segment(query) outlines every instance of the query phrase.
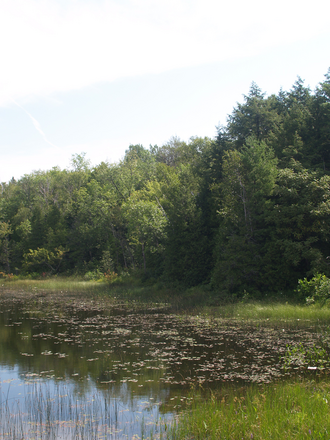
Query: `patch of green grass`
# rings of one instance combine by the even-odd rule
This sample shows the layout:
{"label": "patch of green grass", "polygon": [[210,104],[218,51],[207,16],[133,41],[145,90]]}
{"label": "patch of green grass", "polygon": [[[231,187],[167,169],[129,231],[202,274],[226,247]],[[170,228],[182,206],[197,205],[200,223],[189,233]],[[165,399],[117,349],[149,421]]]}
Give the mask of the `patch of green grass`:
{"label": "patch of green grass", "polygon": [[211,394],[210,398],[205,401],[197,397],[193,399],[192,407],[180,415],[170,429],[167,438],[176,440],[185,439],[217,440],[226,439],[261,439],[265,440],[272,439],[330,439],[330,384],[324,382],[316,384],[315,382],[297,382],[295,383],[279,383],[260,387],[254,386],[245,390],[224,392],[220,395]]}
{"label": "patch of green grass", "polygon": [[294,323],[301,325],[311,323],[311,322],[330,323],[330,308],[317,305],[311,305],[309,306],[297,304],[290,304],[282,302],[257,301],[259,302],[254,302],[230,304],[225,304],[221,306],[213,307],[205,307],[200,311],[204,314],[209,314],[221,318],[228,318],[245,321],[268,321],[272,324],[281,324],[285,323],[290,324]]}
{"label": "patch of green grass", "polygon": [[105,284],[98,283],[95,281],[86,281],[76,278],[54,277],[52,278],[48,278],[35,280],[27,279],[20,279],[11,281],[3,282],[2,287],[7,290],[23,290],[27,291],[36,290],[41,290],[73,292],[103,292],[109,287]]}
{"label": "patch of green grass", "polygon": [[158,289],[151,286],[144,286],[138,283],[134,280],[127,280],[111,283],[91,280],[87,281],[82,278],[66,277],[51,277],[37,280],[27,279],[6,280],[0,283],[0,292],[15,293],[16,296],[34,295],[38,296],[51,295],[57,297],[80,297],[83,295],[90,298],[114,301],[118,302],[146,304],[151,307],[154,303],[170,304],[170,302],[176,304],[178,298],[175,292],[169,289],[163,287]]}

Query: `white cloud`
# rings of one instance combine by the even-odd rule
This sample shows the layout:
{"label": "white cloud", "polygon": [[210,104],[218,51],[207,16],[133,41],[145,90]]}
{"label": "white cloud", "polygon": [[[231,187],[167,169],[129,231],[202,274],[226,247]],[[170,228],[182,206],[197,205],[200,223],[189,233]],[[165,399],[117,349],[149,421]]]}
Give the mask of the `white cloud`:
{"label": "white cloud", "polygon": [[327,31],[328,13],[319,14],[319,10],[324,10],[324,0],[315,0],[312,10],[304,8],[302,3],[296,0],[289,2],[282,0],[272,3],[259,0],[239,0],[230,2],[214,0],[128,0],[124,2],[112,0],[97,1],[53,0],[2,0],[0,8],[0,56],[2,67],[0,71],[0,105],[6,105],[13,99],[28,99],[33,96],[47,96],[54,92],[78,89],[101,81],[112,81],[120,77],[160,72],[172,69],[256,54],[268,47],[303,39]]}

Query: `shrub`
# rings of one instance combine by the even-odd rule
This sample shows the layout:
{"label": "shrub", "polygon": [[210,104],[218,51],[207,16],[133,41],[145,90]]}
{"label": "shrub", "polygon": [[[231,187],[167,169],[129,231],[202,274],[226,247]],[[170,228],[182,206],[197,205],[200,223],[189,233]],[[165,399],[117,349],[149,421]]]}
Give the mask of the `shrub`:
{"label": "shrub", "polygon": [[330,298],[330,279],[324,275],[320,274],[316,274],[311,280],[307,280],[307,278],[298,281],[298,286],[297,291],[300,298],[304,298],[308,304],[318,303],[322,305],[326,304]]}
{"label": "shrub", "polygon": [[0,277],[1,279],[12,280],[14,279],[14,275],[12,273],[8,273],[0,272]]}
{"label": "shrub", "polygon": [[118,275],[118,274],[113,271],[107,270],[108,271],[104,273],[104,277],[107,282],[111,283],[115,281],[117,279]]}
{"label": "shrub", "polygon": [[86,272],[84,276],[84,279],[88,281],[96,281],[102,278],[103,275],[101,271],[97,269],[95,270]]}

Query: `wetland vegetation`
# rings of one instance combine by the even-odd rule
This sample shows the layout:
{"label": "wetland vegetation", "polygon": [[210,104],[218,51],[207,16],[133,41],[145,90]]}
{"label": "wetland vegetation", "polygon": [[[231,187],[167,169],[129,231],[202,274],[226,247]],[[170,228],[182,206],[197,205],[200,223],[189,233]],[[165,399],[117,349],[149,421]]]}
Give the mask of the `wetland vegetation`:
{"label": "wetland vegetation", "polygon": [[161,302],[155,289],[153,299],[149,291],[135,286],[119,288],[91,281],[41,280],[5,281],[1,287],[0,339],[1,391],[0,414],[1,419],[0,438],[27,439],[92,438],[120,439],[257,438],[275,438],[286,427],[287,438],[327,438],[329,422],[330,310],[326,307],[270,302],[239,302],[207,307],[200,304],[186,310],[184,298],[178,300],[179,293],[168,292],[166,301]]}

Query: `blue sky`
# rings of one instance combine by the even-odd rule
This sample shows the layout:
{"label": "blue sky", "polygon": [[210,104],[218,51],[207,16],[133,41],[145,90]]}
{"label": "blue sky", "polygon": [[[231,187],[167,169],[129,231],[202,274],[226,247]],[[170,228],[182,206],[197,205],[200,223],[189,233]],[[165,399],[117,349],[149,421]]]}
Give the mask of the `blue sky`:
{"label": "blue sky", "polygon": [[290,89],[299,75],[313,90],[322,80],[330,65],[330,29],[328,23],[330,7],[324,0],[316,0],[307,7],[295,0],[270,3],[258,0],[229,2],[208,0],[2,0],[0,7],[0,56],[2,67],[0,71],[0,181],[7,181],[13,177],[18,178],[35,170],[46,170],[54,166],[69,167],[72,154],[84,152],[94,165],[104,161],[115,162],[121,159],[130,144],[165,144],[173,135],[187,141],[191,136],[216,136],[216,125],[226,123],[226,117],[248,91],[253,80],[268,94]]}

